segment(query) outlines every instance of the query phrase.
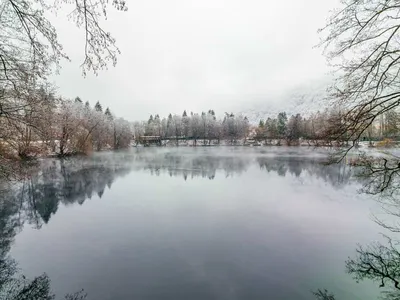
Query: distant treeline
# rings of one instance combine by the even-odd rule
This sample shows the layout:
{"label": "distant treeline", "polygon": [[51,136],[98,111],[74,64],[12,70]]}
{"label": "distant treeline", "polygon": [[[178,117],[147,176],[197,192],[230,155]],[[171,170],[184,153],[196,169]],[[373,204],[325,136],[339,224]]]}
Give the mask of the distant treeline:
{"label": "distant treeline", "polygon": [[[191,112],[189,115],[185,110],[182,115],[170,114],[162,119],[158,114],[151,115],[147,121],[133,123],[133,129],[135,138],[140,141],[141,136],[156,136],[162,139],[174,139],[202,140],[210,142],[211,140],[236,142],[241,139],[253,139],[260,142],[293,145],[297,145],[302,138],[311,145],[340,145],[347,141],[350,135],[357,131],[349,127],[349,116],[335,107],[321,112],[312,113],[306,117],[299,114],[288,116],[286,112],[281,112],[274,118],[260,119],[257,125],[252,125],[245,116],[226,113],[222,118],[218,119],[213,109],[200,114]],[[396,139],[399,135],[400,115],[395,111],[389,111],[378,120],[371,123],[366,132],[360,133],[359,139],[377,140],[385,138]]]}
{"label": "distant treeline", "polygon": [[142,136],[158,136],[163,139],[191,139],[195,141],[201,139],[205,141],[215,140],[219,141],[223,139],[228,140],[233,142],[248,136],[250,127],[249,120],[244,116],[225,113],[223,119],[217,119],[214,109],[200,114],[191,112],[189,115],[185,110],[182,115],[175,115],[169,114],[167,118],[161,118],[158,114],[150,116],[147,122],[133,122],[134,137],[138,139]]}
{"label": "distant treeline", "polygon": [[258,124],[250,124],[248,118],[240,114],[225,113],[220,119],[212,109],[200,113],[188,112],[161,117],[157,114],[151,115],[147,121],[129,122],[112,114],[109,108],[104,109],[98,101],[92,108],[88,101],[84,102],[78,97],[73,100],[57,98],[48,87],[33,88],[26,94],[17,94],[12,90],[3,93],[1,97],[0,122],[0,160],[15,158],[28,158],[40,155],[53,155],[64,156],[108,149],[128,148],[134,140],[139,143],[142,137],[151,136],[166,140],[175,140],[177,145],[179,140],[193,140],[196,146],[198,140],[202,140],[202,145],[219,144],[221,140],[234,144],[245,143],[250,140],[267,144],[277,144],[298,145],[301,139],[312,145],[341,145],[351,138],[374,140],[386,138],[396,139],[399,135],[399,113],[394,110],[388,111],[369,125],[368,130],[358,133],[357,129],[347,125],[354,123],[350,115],[336,108],[304,116],[300,114],[288,116],[286,112],[279,113],[276,117],[259,120]]}
{"label": "distant treeline", "polygon": [[398,112],[394,111],[389,111],[379,119],[369,125],[367,132],[357,131],[357,129],[350,126],[353,116],[346,113],[337,108],[332,108],[324,111],[310,114],[308,117],[304,117],[300,114],[292,115],[289,119],[285,112],[279,113],[277,118],[269,118],[266,120],[260,120],[256,131],[255,138],[259,140],[285,139],[289,145],[298,143],[300,138],[308,141],[308,143],[315,145],[339,145],[348,141],[351,134],[357,140],[376,140],[386,138],[397,138],[400,132],[399,127],[400,116]]}

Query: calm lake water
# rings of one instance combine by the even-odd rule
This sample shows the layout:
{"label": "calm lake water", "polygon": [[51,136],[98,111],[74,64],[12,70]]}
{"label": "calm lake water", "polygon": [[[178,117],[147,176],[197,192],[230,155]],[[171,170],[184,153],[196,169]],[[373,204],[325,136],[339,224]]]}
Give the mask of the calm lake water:
{"label": "calm lake water", "polygon": [[60,296],[83,288],[88,294],[88,299],[104,300],[113,299],[297,299],[314,299],[310,291],[325,287],[335,294],[338,300],[376,299],[377,285],[370,282],[356,283],[345,271],[345,259],[354,255],[357,244],[365,244],[380,238],[381,229],[370,218],[378,205],[367,196],[357,192],[360,186],[351,177],[352,170],[343,164],[327,166],[322,164],[327,153],[320,149],[278,148],[227,148],[141,149],[112,154],[100,153],[88,158],[75,158],[63,161],[47,159],[41,162],[41,171],[25,182],[2,194],[0,222],[10,227],[7,238],[0,243],[2,255],[9,253],[17,262],[22,273],[31,279],[45,272],[50,276],[53,292]]}

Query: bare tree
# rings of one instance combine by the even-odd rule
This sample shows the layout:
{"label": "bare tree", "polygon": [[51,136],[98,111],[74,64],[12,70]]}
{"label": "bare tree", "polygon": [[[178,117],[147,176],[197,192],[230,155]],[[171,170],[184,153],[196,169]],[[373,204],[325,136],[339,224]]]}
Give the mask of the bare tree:
{"label": "bare tree", "polygon": [[355,259],[349,259],[346,263],[346,271],[354,277],[358,281],[366,279],[370,279],[374,281],[378,281],[380,283],[380,287],[385,287],[388,285],[393,288],[400,292],[400,254],[397,249],[398,243],[387,237],[388,246],[385,246],[379,243],[375,243],[365,247],[359,246],[357,250],[357,255]]}
{"label": "bare tree", "polygon": [[[379,117],[397,108],[400,104],[400,86],[399,82],[400,68],[400,2],[396,0],[341,0],[342,6],[332,14],[325,28],[319,30],[323,36],[321,43],[325,48],[325,52],[330,62],[337,67],[338,76],[335,84],[332,88],[330,96],[335,105],[340,108],[343,113],[340,124],[330,133],[331,137],[352,142],[349,148],[340,158],[344,157],[348,150],[355,146],[360,138]],[[393,158],[396,164],[400,161],[396,158]],[[397,172],[392,175],[398,179]],[[390,164],[383,164],[384,168]]]}
{"label": "bare tree", "polygon": [[[57,0],[53,3],[45,0],[5,0],[0,2],[0,104],[1,148],[6,147],[16,150],[19,156],[24,157],[31,152],[31,141],[39,137],[47,143],[49,139],[54,141],[55,133],[52,126],[44,120],[51,120],[53,115],[48,113],[54,109],[54,104],[48,102],[43,106],[43,98],[36,95],[38,87],[47,85],[47,79],[54,69],[58,70],[61,59],[69,59],[58,39],[56,29],[47,18],[47,13],[70,9],[67,17],[85,32],[84,59],[81,66],[84,75],[89,71],[96,73],[110,64],[116,65],[119,50],[112,35],[103,29],[102,22],[106,19],[108,10],[111,6],[120,11],[127,11],[125,0],[96,0],[92,1],[84,0],[69,1],[65,0]],[[0,158],[3,171],[11,168],[3,168],[10,161],[4,154],[4,149],[0,149]],[[60,138],[61,143],[66,142]]]}
{"label": "bare tree", "polygon": [[91,71],[95,72],[106,67],[109,62],[115,65],[119,51],[115,44],[115,39],[101,27],[101,20],[107,17],[108,6],[112,6],[118,10],[127,11],[126,1],[122,0],[115,0],[111,1],[103,0],[92,1],[86,0],[79,0],[72,2],[64,0],[58,0],[51,6],[48,1],[43,0],[39,1],[5,0],[0,5],[1,17],[0,28],[2,33],[0,37],[0,69],[3,82],[17,86],[19,81],[23,78],[29,78],[34,79],[48,75],[52,65],[58,65],[61,59],[68,59],[67,55],[63,52],[63,48],[57,37],[56,29],[45,16],[47,11],[55,12],[62,8],[72,7],[68,17],[75,23],[78,28],[82,28],[85,33],[85,57],[82,64],[83,72]]}
{"label": "bare tree", "polygon": [[360,167],[357,174],[364,185],[362,191],[370,194],[391,197],[398,196],[400,185],[398,178],[400,174],[400,158],[392,154],[387,153],[384,157],[371,157],[364,155],[360,156],[355,165]]}
{"label": "bare tree", "polygon": [[317,300],[335,300],[335,299],[334,295],[330,293],[325,289],[326,290],[320,290],[320,289],[315,292],[313,292],[313,294]]}
{"label": "bare tree", "polygon": [[[337,69],[337,78],[330,94],[330,100],[341,113],[339,120],[328,132],[331,139],[351,142],[350,146],[337,159],[342,159],[352,147],[356,146],[361,137],[366,134],[371,137],[373,123],[379,123],[380,131],[385,131],[385,117],[392,114],[400,105],[400,0],[342,0],[340,8],[333,12],[326,26],[320,31],[323,36],[321,43],[329,60]],[[346,261],[346,269],[357,280],[370,279],[379,282],[381,287],[390,286],[395,291],[385,294],[388,298],[399,299],[399,292],[400,256],[398,250],[398,242],[389,238],[386,245],[375,243],[366,247],[358,246],[356,258]],[[392,155],[386,155],[380,158],[363,156],[357,162],[361,170],[359,174],[364,182],[364,192],[385,196],[393,196],[397,194],[400,172],[400,158]],[[385,229],[392,227],[384,225]]]}

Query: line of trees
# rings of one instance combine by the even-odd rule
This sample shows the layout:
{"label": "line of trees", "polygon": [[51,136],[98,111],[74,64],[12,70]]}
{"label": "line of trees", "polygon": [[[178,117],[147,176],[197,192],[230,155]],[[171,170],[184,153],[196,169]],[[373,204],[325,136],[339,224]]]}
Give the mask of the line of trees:
{"label": "line of trees", "polygon": [[0,189],[1,193],[0,202],[0,299],[15,300],[53,300],[57,299],[74,300],[85,300],[87,295],[83,290],[63,296],[53,294],[50,277],[45,273],[35,277],[31,280],[22,274],[17,262],[10,256],[10,250],[16,235],[25,226],[29,225],[37,229],[48,223],[61,204],[68,205],[75,203],[81,204],[86,200],[96,194],[101,198],[106,188],[110,188],[116,178],[125,174],[129,169],[115,161],[111,162],[107,160],[108,164],[100,163],[93,160],[75,159],[73,160],[52,160],[44,161],[39,169],[25,169],[22,175],[24,179],[17,184],[8,182],[0,182]]}
{"label": "line of trees", "polygon": [[[147,136],[156,136],[162,139],[176,140],[177,145],[179,140],[193,140],[195,146],[199,139],[206,145],[214,141],[218,143],[222,140],[235,144],[240,140],[246,140],[251,137],[258,141],[263,141],[270,144],[275,143],[279,145],[284,141],[288,145],[297,145],[301,139],[306,140],[310,146],[338,146],[347,145],[351,131],[346,134],[338,133],[338,129],[347,126],[346,112],[335,107],[321,112],[312,113],[306,117],[299,114],[288,116],[286,112],[281,112],[274,118],[261,119],[257,126],[252,126],[247,118],[239,115],[225,113],[222,119],[217,118],[213,109],[207,112],[187,114],[185,110],[182,115],[170,114],[162,119],[158,114],[151,115],[147,121],[133,123],[132,129],[136,140],[140,142],[140,137]],[[360,133],[356,142],[363,140],[381,140],[385,138],[398,139],[400,135],[400,113],[394,109],[383,114],[364,131]]]}
{"label": "line of trees", "polygon": [[[226,113],[223,118],[218,118],[212,109],[207,112],[187,114],[185,110],[182,115],[170,114],[162,119],[158,114],[151,115],[147,121],[131,123],[112,114],[109,108],[104,109],[98,101],[92,108],[87,100],[85,104],[78,96],[74,101],[55,97],[51,88],[43,86],[32,90],[25,96],[16,98],[11,89],[3,99],[2,103],[3,107],[19,107],[17,111],[0,116],[0,157],[13,157],[26,158],[45,153],[63,156],[107,149],[119,149],[128,147],[134,137],[138,142],[142,136],[158,136],[163,139],[175,140],[177,144],[180,139],[193,140],[195,146],[200,139],[205,146],[213,141],[219,143],[222,139],[235,145],[239,140],[246,141],[250,136],[256,140],[272,144],[274,140],[279,145],[283,140],[289,145],[297,145],[300,139],[304,139],[311,145],[343,145],[349,140],[345,134],[336,134],[338,128],[345,126],[346,120],[343,113],[338,109],[332,109],[312,114],[307,117],[298,114],[288,117],[285,112],[278,113],[277,117],[259,121],[258,127],[253,128],[245,116]],[[394,109],[384,114],[364,132],[360,135],[360,139],[398,138],[400,130],[400,114]]]}
{"label": "line of trees", "polygon": [[197,140],[203,140],[204,144],[210,144],[212,140],[217,140],[218,144],[222,140],[228,140],[234,144],[240,139],[246,139],[248,135],[250,126],[249,121],[245,116],[225,113],[224,119],[217,119],[214,109],[200,114],[191,112],[189,115],[185,110],[182,115],[174,115],[170,114],[165,118],[161,118],[157,113],[154,118],[152,114],[147,122],[135,122],[133,125],[134,134],[137,139],[143,136],[158,136],[164,139],[175,139],[177,143],[179,139],[192,139],[196,145]]}
{"label": "line of trees", "polygon": [[12,90],[2,101],[3,106],[20,107],[16,112],[0,116],[0,156],[8,158],[18,157],[23,159],[45,153],[51,153],[63,156],[105,149],[119,149],[129,146],[132,136],[131,127],[129,122],[114,116],[108,107],[104,110],[98,101],[93,108],[88,102],[84,103],[78,96],[75,100],[56,98],[51,90],[42,87],[37,89],[32,89],[26,97],[14,97]]}
{"label": "line of trees", "polygon": [[[330,89],[329,100],[336,105],[347,108],[342,117],[342,123],[332,132],[332,136],[342,138],[350,142],[347,151],[338,155],[336,160],[340,161],[362,136],[398,137],[398,110],[400,106],[400,47],[399,43],[400,35],[400,6],[398,0],[341,0],[338,8],[332,12],[325,27],[321,29],[321,44],[325,49],[325,53],[331,65],[335,67],[335,82]],[[346,261],[346,270],[356,281],[373,280],[382,288],[382,299],[400,299],[400,276],[399,269],[400,261],[399,238],[395,235],[400,232],[397,219],[392,220],[394,225],[376,217],[376,222],[388,231],[386,243],[377,242],[358,247],[356,256]],[[378,195],[385,211],[395,217],[399,217],[400,157],[388,153],[382,157],[364,156],[358,162],[358,175],[366,180],[363,192]],[[333,300],[335,296],[325,291],[319,291],[315,294],[318,299]]]}
{"label": "line of trees", "polygon": [[[48,1],[18,0],[5,0],[0,2],[0,151],[0,177],[14,177],[16,165],[9,159],[17,156],[25,158],[38,152],[39,140],[61,155],[86,151],[91,140],[95,140],[96,133],[101,131],[99,125],[111,132],[113,143],[107,142],[117,149],[125,144],[125,130],[127,123],[119,119],[96,121],[100,115],[96,116],[90,111],[91,116],[85,119],[88,112],[75,107],[70,101],[57,99],[49,92],[49,78],[55,71],[60,69],[60,62],[68,59],[68,55],[64,50],[56,29],[48,18],[49,14],[59,12],[58,17],[67,16],[69,21],[84,32],[82,36],[84,44],[81,68],[83,73],[92,72],[96,74],[101,70],[116,64],[119,50],[111,33],[107,32],[102,26],[109,10],[113,8],[119,11],[127,11],[126,0],[98,0],[94,1],[78,0],[72,2],[63,0],[54,2]],[[104,145],[105,141],[95,145]]]}
{"label": "line of trees", "polygon": [[[278,140],[278,144],[282,140],[286,140],[288,145],[297,144],[300,138],[304,139],[311,145],[319,146],[320,145],[342,145],[347,143],[348,139],[346,134],[337,134],[337,128],[343,127],[346,123],[345,114],[338,109],[330,109],[323,112],[318,112],[305,117],[300,114],[293,115],[288,118],[287,114],[284,112],[279,113],[276,118],[269,118],[266,120],[260,120],[256,131],[255,139],[262,140],[272,143],[272,140]],[[372,123],[366,131],[361,133],[358,140],[377,140],[387,138],[397,139],[400,135],[400,114],[395,110],[391,110],[382,115],[376,122]],[[348,136],[352,133],[348,131]]]}

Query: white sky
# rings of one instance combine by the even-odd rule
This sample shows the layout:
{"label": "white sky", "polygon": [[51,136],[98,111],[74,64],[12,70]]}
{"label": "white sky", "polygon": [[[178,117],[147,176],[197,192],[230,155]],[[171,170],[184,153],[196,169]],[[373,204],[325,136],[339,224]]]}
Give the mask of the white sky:
{"label": "white sky", "polygon": [[120,12],[110,9],[108,20],[102,26],[113,34],[122,53],[115,68],[100,72],[97,77],[91,74],[84,78],[79,67],[83,60],[83,34],[64,18],[68,11],[60,12],[54,22],[65,50],[73,61],[62,63],[61,75],[53,77],[61,95],[72,98],[79,96],[93,105],[97,100],[105,107],[109,106],[116,115],[131,120],[147,119],[150,114],[182,113],[185,108],[188,112],[214,109],[218,114],[240,107],[250,107],[257,101],[271,101],[274,95],[304,85],[319,81],[328,71],[321,49],[312,49],[319,41],[317,30],[325,24],[329,11],[338,6],[338,0],[287,0],[283,1],[249,0],[129,0],[127,12]]}

